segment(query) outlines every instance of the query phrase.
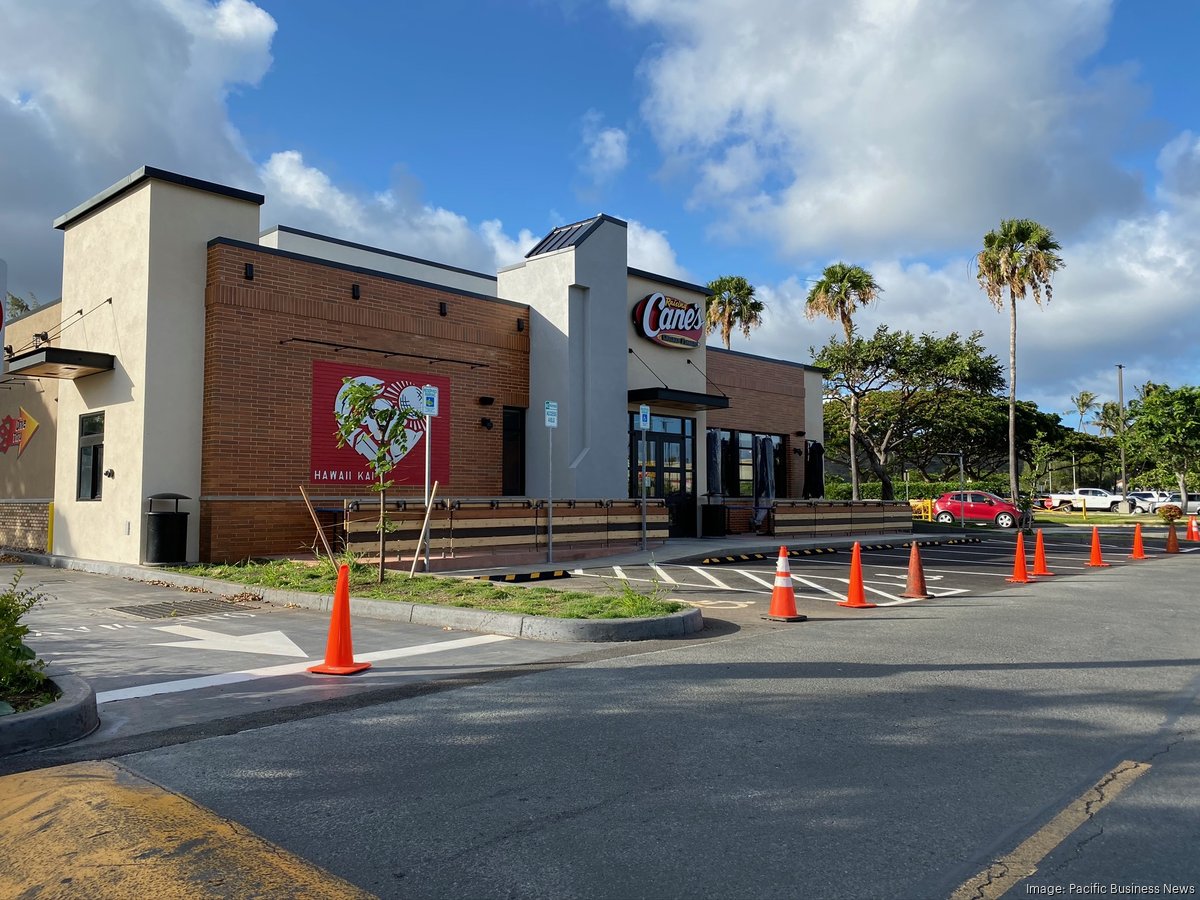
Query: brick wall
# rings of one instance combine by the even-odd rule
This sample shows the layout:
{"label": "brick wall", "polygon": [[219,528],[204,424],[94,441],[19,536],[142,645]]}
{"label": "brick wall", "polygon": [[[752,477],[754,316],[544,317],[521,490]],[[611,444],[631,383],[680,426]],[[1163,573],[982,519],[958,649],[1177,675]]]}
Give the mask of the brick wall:
{"label": "brick wall", "polygon": [[707,416],[707,427],[782,435],[787,466],[786,493],[781,487],[777,492],[779,496],[801,497],[803,490],[805,437],[794,435],[798,431],[805,431],[805,412],[804,369],[792,364],[727,352],[709,346],[706,354],[708,378],[731,398],[730,409],[710,410]]}
{"label": "brick wall", "polygon": [[32,500],[28,501],[8,501],[0,502],[0,546],[19,550],[39,552],[48,552],[47,542],[50,504],[50,500]]}
{"label": "brick wall", "polygon": [[[501,493],[502,406],[528,407],[529,307],[471,296],[295,257],[262,248],[222,241],[209,246],[206,298],[204,402],[200,555],[204,561],[287,553],[312,545],[314,529],[297,491],[303,483],[317,506],[340,506],[343,496],[368,494],[367,489],[311,484],[309,478],[313,362],[320,361],[448,376],[452,381],[450,480],[438,489],[442,496],[495,496]],[[483,367],[402,357],[384,358],[381,354],[284,341],[302,339],[482,363]],[[398,486],[395,496],[418,496],[422,485]],[[495,397],[494,406],[480,407],[479,396]],[[485,415],[496,423],[490,431],[479,425]],[[254,265],[253,281],[243,277],[247,262]],[[360,286],[360,300],[351,299],[351,284]],[[443,435],[447,420],[438,419]],[[444,301],[448,315],[438,314]]]}

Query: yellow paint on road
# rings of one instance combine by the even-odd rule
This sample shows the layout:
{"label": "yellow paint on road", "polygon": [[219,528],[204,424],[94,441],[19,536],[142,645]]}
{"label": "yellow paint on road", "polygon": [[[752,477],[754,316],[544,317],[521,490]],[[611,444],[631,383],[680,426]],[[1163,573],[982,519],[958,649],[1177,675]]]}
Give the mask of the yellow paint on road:
{"label": "yellow paint on road", "polygon": [[1135,780],[1152,767],[1146,763],[1126,761],[1116,767],[1008,855],[994,862],[977,875],[966,882],[951,895],[951,900],[993,900],[1002,896],[1020,881],[1035,874],[1041,861],[1083,824],[1117,796]]}
{"label": "yellow paint on road", "polygon": [[264,840],[237,823],[232,822],[117,765],[106,762],[89,762],[0,777],[0,896],[19,898],[173,898],[368,898],[372,896]]}

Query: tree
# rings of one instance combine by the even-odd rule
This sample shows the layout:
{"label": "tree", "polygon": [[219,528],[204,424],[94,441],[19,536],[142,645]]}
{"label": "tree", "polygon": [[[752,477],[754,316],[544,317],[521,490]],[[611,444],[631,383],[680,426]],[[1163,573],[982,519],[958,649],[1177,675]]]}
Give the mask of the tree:
{"label": "tree", "polygon": [[1010,489],[1014,498],[1018,496],[1018,483],[1016,437],[1016,302],[1030,291],[1036,304],[1041,305],[1043,290],[1048,303],[1052,296],[1052,275],[1066,265],[1057,252],[1060,248],[1051,231],[1032,219],[1002,220],[999,229],[987,233],[983,240],[983,248],[976,257],[977,281],[997,310],[1002,311],[1004,307],[1003,293],[1007,288],[1010,324],[1009,385],[1009,467]]}
{"label": "tree", "polygon": [[[819,316],[841,321],[845,334],[847,348],[851,345],[854,330],[852,316],[858,309],[875,301],[882,290],[870,272],[862,267],[839,262],[826,267],[821,277],[808,293],[806,300],[806,317],[811,319]],[[859,423],[858,398],[851,394],[849,409],[849,453],[852,500],[859,500],[857,453],[855,446]]]}
{"label": "tree", "polygon": [[23,298],[11,292],[7,292],[6,301],[6,316],[11,319],[29,312],[36,308],[40,304],[36,297],[31,291],[28,299]]}
{"label": "tree", "polygon": [[1130,403],[1130,410],[1133,417],[1132,437],[1135,444],[1141,445],[1175,476],[1185,508],[1187,500],[1187,478],[1200,467],[1200,387],[1186,386],[1176,389],[1160,384]]}
{"label": "tree", "polygon": [[729,350],[732,331],[736,327],[740,328],[744,336],[748,338],[752,329],[761,326],[765,305],[755,297],[755,288],[743,276],[726,275],[711,281],[708,286],[713,293],[706,300],[705,310],[707,331],[711,332],[719,328],[723,343]]}
{"label": "tree", "polygon": [[379,558],[378,579],[381,584],[384,579],[385,539],[386,526],[385,509],[386,491],[393,483],[385,479],[407,451],[407,420],[422,417],[423,413],[414,409],[405,402],[395,405],[382,396],[386,384],[375,379],[366,381],[345,377],[343,387],[339,392],[339,404],[335,412],[338,428],[336,434],[338,448],[354,443],[359,432],[367,432],[375,449],[374,456],[368,459],[367,464],[377,480],[373,488],[380,496],[379,519]]}
{"label": "tree", "polygon": [[832,403],[842,406],[849,417],[856,408],[860,413],[861,450],[871,468],[881,482],[882,499],[894,499],[892,475],[899,454],[929,423],[940,418],[944,402],[956,390],[986,398],[1003,384],[999,360],[984,352],[979,331],[962,340],[956,332],[942,338],[927,334],[917,337],[908,332],[893,332],[881,324],[871,339],[853,338],[846,344],[831,339],[815,357],[815,364],[828,370],[826,396]]}
{"label": "tree", "polygon": [[1093,392],[1089,391],[1081,391],[1078,395],[1071,398],[1072,403],[1074,404],[1079,416],[1079,427],[1080,431],[1085,431],[1084,422],[1085,416],[1096,408],[1097,395]]}
{"label": "tree", "polygon": [[1100,406],[1090,423],[1097,426],[1099,434],[1103,436],[1115,436],[1121,433],[1122,428],[1120,407],[1116,401],[1106,401]]}

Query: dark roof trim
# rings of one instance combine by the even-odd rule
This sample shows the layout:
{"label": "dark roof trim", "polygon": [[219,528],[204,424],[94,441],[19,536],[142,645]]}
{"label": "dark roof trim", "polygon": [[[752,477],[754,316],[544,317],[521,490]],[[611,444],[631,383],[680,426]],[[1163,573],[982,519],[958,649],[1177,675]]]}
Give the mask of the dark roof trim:
{"label": "dark roof trim", "polygon": [[600,215],[574,223],[557,227],[553,229],[525,255],[526,259],[568,247],[577,246],[587,239],[603,222],[609,222],[627,229],[627,222],[605,214]]}
{"label": "dark roof trim", "polygon": [[733,351],[718,347],[708,346],[706,352],[724,354],[798,368],[824,375],[830,370],[806,364],[746,353],[739,351]]}
{"label": "dark roof trim", "polygon": [[6,375],[10,376],[43,377],[71,380],[114,369],[115,357],[109,354],[46,346],[9,359]]}
{"label": "dark roof trim", "polygon": [[627,270],[628,274],[666,285],[687,289],[708,296],[713,296],[714,292],[706,286],[699,285],[657,274],[647,271],[629,267]]}
{"label": "dark roof trim", "polygon": [[154,179],[185,187],[208,192],[261,205],[266,201],[263,195],[179,174],[149,166],[143,166],[135,172],[56,219],[53,226],[57,229],[64,229],[80,218],[127,193],[146,181]]}
{"label": "dark roof trim", "polygon": [[529,310],[529,305],[515,301],[422,280],[289,251],[272,248],[227,237],[216,237],[207,242],[207,246],[226,245],[254,251],[268,255],[281,257],[398,282],[435,289],[444,293],[504,304],[518,309]]}
{"label": "dark roof trim", "polygon": [[632,403],[648,403],[657,402],[662,404],[695,409],[729,409],[730,401],[729,397],[666,388],[650,387],[652,388],[633,389],[628,391],[628,401]]}
{"label": "dark roof trim", "polygon": [[417,263],[453,272],[486,279],[495,282],[498,277],[467,269],[382,249],[333,237],[278,224],[275,228],[261,232],[260,236],[264,236],[274,230],[297,235],[352,248],[366,251],[389,257]]}

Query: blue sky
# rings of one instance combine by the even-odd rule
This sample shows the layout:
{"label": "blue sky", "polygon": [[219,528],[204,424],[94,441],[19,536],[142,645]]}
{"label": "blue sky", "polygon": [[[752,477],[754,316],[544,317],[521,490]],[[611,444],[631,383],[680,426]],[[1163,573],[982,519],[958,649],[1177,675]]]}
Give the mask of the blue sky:
{"label": "blue sky", "polygon": [[824,266],[839,259],[869,266],[885,289],[881,302],[860,317],[864,330],[882,322],[917,331],[983,330],[988,348],[1007,359],[1007,318],[992,309],[971,276],[970,260],[984,233],[1006,217],[1036,217],[1055,231],[1067,262],[1047,308],[1021,308],[1017,391],[1050,411],[1064,412],[1080,389],[1115,396],[1115,363],[1126,365],[1126,389],[1148,379],[1178,384],[1200,379],[1195,293],[1200,257],[1200,110],[1194,89],[1200,3],[1090,0],[689,0],[451,0],[435,4],[251,0],[0,0],[0,231],[0,257],[8,261],[10,289],[48,299],[59,294],[61,241],[50,220],[144,163],[265,192],[263,225],[288,224],[486,271],[514,260],[549,228],[603,211],[631,221],[631,265],[704,282],[727,272],[748,276],[768,303],[768,325],[733,348],[802,361],[836,329],[803,317],[803,295]]}

